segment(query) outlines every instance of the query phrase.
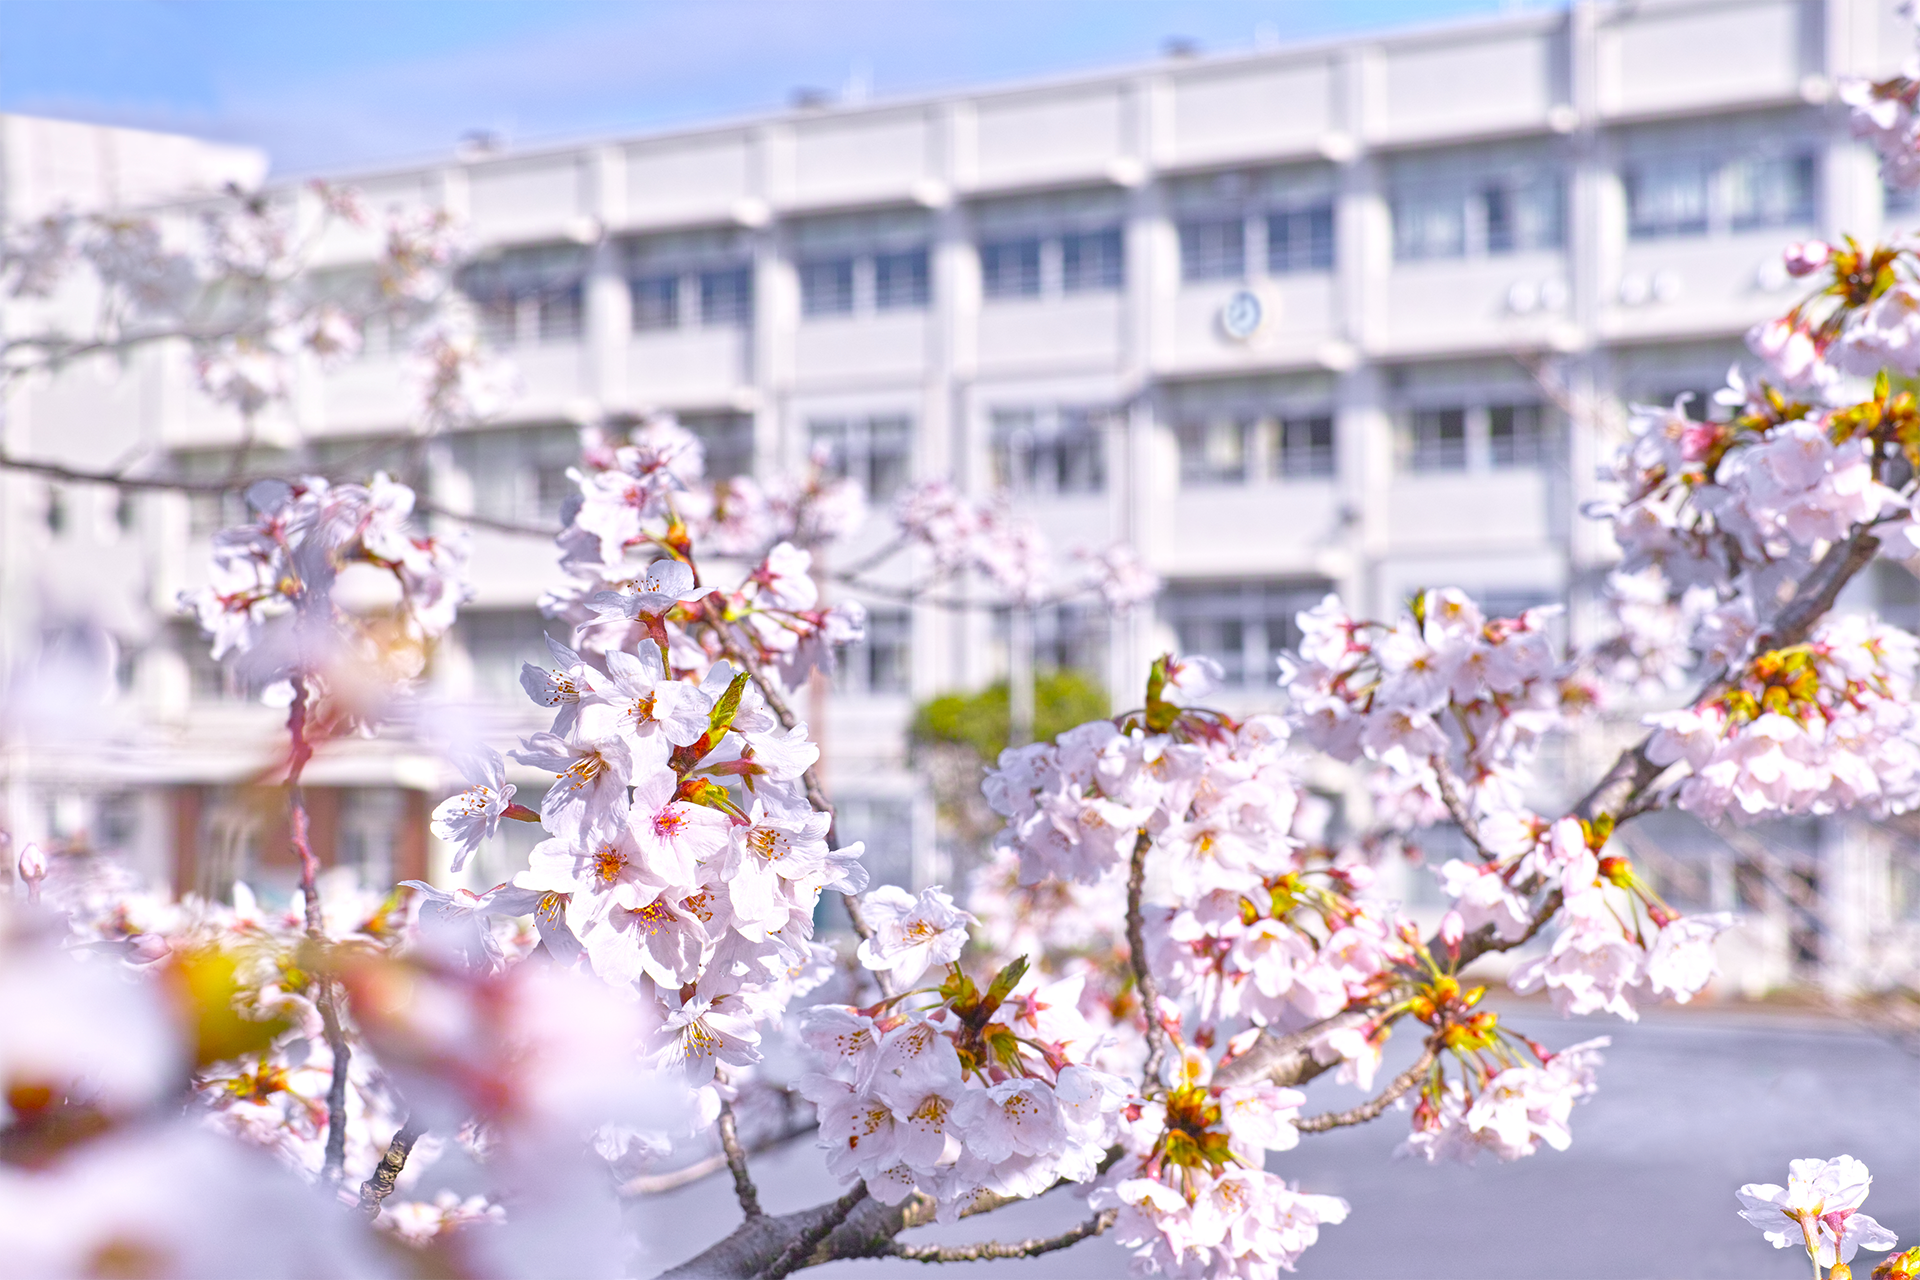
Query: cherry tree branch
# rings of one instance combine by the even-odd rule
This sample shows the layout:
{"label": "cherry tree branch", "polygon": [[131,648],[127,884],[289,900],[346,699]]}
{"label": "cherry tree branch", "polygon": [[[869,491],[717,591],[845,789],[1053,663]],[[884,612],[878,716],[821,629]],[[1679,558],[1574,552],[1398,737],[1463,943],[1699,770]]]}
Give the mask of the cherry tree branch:
{"label": "cherry tree branch", "polygon": [[415,1144],[425,1131],[409,1118],[395,1133],[372,1174],[361,1186],[359,1196],[359,1209],[370,1217],[377,1216],[385,1199],[391,1195]]}
{"label": "cherry tree branch", "polygon": [[1375,1097],[1344,1111],[1324,1113],[1296,1121],[1294,1127],[1302,1133],[1318,1133],[1371,1121],[1380,1115],[1420,1082],[1432,1068],[1437,1056],[1434,1046],[1430,1042],[1421,1056],[1410,1068],[1395,1078],[1383,1092]]}
{"label": "cherry tree branch", "polygon": [[[749,654],[748,650],[740,644],[726,621],[715,617],[712,626],[727,657],[749,674],[782,727],[790,731],[800,723],[779,686]],[[810,805],[815,811],[826,813],[833,821],[827,836],[829,845],[837,845],[837,818],[820,779],[817,764],[804,770],[802,777],[804,789]],[[855,894],[842,894],[842,900],[855,933],[864,941],[873,937],[873,930],[865,919]],[[886,971],[874,971],[883,994],[892,995],[890,976]]]}
{"label": "cherry tree branch", "polygon": [[1036,1257],[1063,1249],[1109,1230],[1118,1217],[1118,1209],[1107,1209],[1061,1234],[1050,1237],[1036,1237],[1016,1242],[987,1241],[964,1245],[917,1245],[894,1242],[890,1255],[898,1258],[933,1263]]}
{"label": "cherry tree branch", "polygon": [[739,1141],[735,1113],[731,1102],[723,1101],[720,1106],[717,1128],[726,1163],[732,1174],[736,1197],[745,1215],[749,1218],[762,1216],[764,1212],[760,1204],[757,1189],[750,1175],[747,1163],[747,1154]]}
{"label": "cherry tree branch", "polygon": [[1129,950],[1129,960],[1142,1008],[1149,1051],[1143,1071],[1143,1086],[1150,1087],[1157,1083],[1167,1047],[1165,1031],[1160,1021],[1158,988],[1150,968],[1144,941],[1142,903],[1146,857],[1152,845],[1151,837],[1144,828],[1137,835],[1130,863],[1127,893],[1126,932]]}
{"label": "cherry tree branch", "polygon": [[844,1222],[855,1207],[869,1198],[866,1186],[863,1180],[831,1205],[818,1221],[801,1231],[795,1238],[760,1275],[760,1280],[780,1280],[794,1270],[804,1264],[819,1244]]}
{"label": "cherry tree branch", "polygon": [[[0,451],[0,471],[15,471],[69,483],[95,485],[136,492],[166,492],[215,496],[243,491],[258,480],[285,480],[289,473],[252,472],[215,480],[198,480],[181,477],[127,475],[121,471],[80,468],[48,461],[20,458]],[[503,520],[458,510],[424,499],[416,499],[415,510],[422,514],[453,520],[472,527],[509,534],[550,539],[559,532],[556,528]]]}
{"label": "cherry tree branch", "polygon": [[[676,1169],[657,1174],[641,1174],[630,1179],[619,1188],[619,1195],[629,1197],[659,1194],[691,1184],[729,1167],[729,1156],[723,1151]],[[760,1154],[777,1148],[797,1138],[817,1132],[818,1123],[808,1123],[793,1126],[744,1147],[746,1155]]]}

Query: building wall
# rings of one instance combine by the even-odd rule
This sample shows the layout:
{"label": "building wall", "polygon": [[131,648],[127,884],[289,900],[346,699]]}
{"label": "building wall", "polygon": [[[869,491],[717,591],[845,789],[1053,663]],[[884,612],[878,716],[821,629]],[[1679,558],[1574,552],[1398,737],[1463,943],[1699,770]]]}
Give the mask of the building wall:
{"label": "building wall", "polygon": [[[1648,0],[1137,66],[1106,73],[873,105],[801,110],[723,125],[354,176],[372,206],[446,204],[468,218],[484,259],[548,271],[549,295],[499,312],[526,392],[500,422],[432,452],[440,495],[533,520],[551,511],[572,424],[666,408],[703,427],[737,465],[778,475],[824,440],[881,483],[941,476],[976,494],[1012,478],[1016,502],[1061,548],[1127,539],[1170,584],[1152,616],[1044,619],[1052,651],[1079,655],[1128,703],[1153,652],[1174,644],[1216,651],[1242,674],[1234,705],[1271,705],[1272,656],[1288,642],[1291,614],[1329,589],[1378,614],[1422,586],[1461,584],[1506,609],[1561,600],[1575,638],[1595,633],[1597,580],[1612,556],[1603,528],[1577,516],[1621,423],[1607,405],[1717,387],[1747,328],[1791,299],[1779,246],[1804,235],[1879,232],[1885,208],[1872,159],[1846,136],[1834,78],[1890,71],[1907,53],[1910,31],[1881,0]],[[267,750],[276,729],[260,708],[206,704],[180,632],[155,621],[201,568],[187,504],[160,500],[53,535],[16,479],[12,539],[46,567],[33,587],[48,599],[93,572],[86,595],[134,651],[128,682],[149,734],[141,768],[183,788],[229,786]],[[982,685],[1005,668],[1004,641],[991,615],[920,609],[885,628],[911,655],[815,697],[834,790],[880,832],[913,832],[902,876],[940,874],[924,789],[907,764],[902,733],[913,699]],[[8,439],[49,454],[110,447],[71,424],[119,422],[129,442],[180,453],[231,444],[239,426],[191,394],[181,370],[159,355],[130,372],[84,371],[16,398]],[[449,696],[492,698],[540,628],[532,609],[552,561],[540,544],[476,533],[482,596],[438,674]],[[375,348],[347,368],[310,374],[275,440],[295,449],[398,432],[400,357]],[[374,746],[337,754],[338,786],[436,785],[430,760]],[[343,234],[322,249],[332,266],[365,260],[371,242]],[[486,713],[501,734],[532,726],[531,710],[505,703]]]}

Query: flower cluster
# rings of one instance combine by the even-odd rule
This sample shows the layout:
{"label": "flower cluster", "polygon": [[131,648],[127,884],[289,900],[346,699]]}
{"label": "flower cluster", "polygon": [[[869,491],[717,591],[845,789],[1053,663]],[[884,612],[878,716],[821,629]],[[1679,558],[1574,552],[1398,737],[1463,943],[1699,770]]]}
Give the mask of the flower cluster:
{"label": "flower cluster", "polygon": [[1292,1149],[1300,1139],[1293,1124],[1304,1096],[1297,1091],[1268,1085],[1214,1086],[1207,1057],[1191,1050],[1182,1056],[1162,1097],[1128,1108],[1129,1144],[1132,1148],[1091,1199],[1093,1206],[1116,1209],[1115,1238],[1134,1253],[1137,1267],[1144,1271],[1193,1280],[1218,1275],[1268,1280],[1282,1270],[1291,1271],[1302,1253],[1317,1240],[1320,1226],[1338,1224],[1348,1216],[1349,1204],[1338,1197],[1303,1193],[1263,1167],[1268,1152]]}
{"label": "flower cluster", "polygon": [[1676,794],[1680,806],[1712,822],[1730,814],[1742,821],[1783,814],[1823,814],[1852,809],[1881,814],[1907,810],[1920,802],[1920,739],[1913,703],[1915,667],[1920,660],[1920,645],[1911,634],[1860,614],[1828,618],[1804,644],[1761,652],[1697,705],[1647,718],[1655,730],[1648,747],[1648,758],[1661,767],[1683,763],[1688,771]]}
{"label": "flower cluster", "polygon": [[1281,682],[1289,696],[1293,718],[1306,742],[1340,761],[1376,761],[1434,800],[1454,803],[1441,788],[1457,784],[1467,791],[1456,799],[1487,816],[1519,809],[1526,767],[1542,739],[1592,703],[1592,691],[1556,660],[1546,628],[1554,609],[1536,608],[1515,619],[1488,619],[1462,591],[1449,589],[1423,592],[1412,599],[1409,614],[1391,626],[1352,618],[1333,596],[1299,617],[1302,639],[1298,653],[1281,659]]}
{"label": "flower cluster", "polygon": [[[1016,960],[982,993],[958,964],[950,964],[939,988],[894,997],[870,1008],[817,1005],[802,1018],[802,1039],[825,1059],[826,1070],[803,1078],[799,1088],[818,1107],[829,1169],[843,1179],[864,1178],[868,1192],[885,1203],[898,1203],[916,1190],[933,1198],[947,1220],[984,1192],[1017,1199],[1039,1194],[1060,1179],[1087,1182],[1117,1133],[1119,1106],[1129,1093],[1121,1078],[1084,1064],[1098,1038],[1078,1012],[1079,979],[1043,984]],[[924,899],[916,909],[887,922],[876,933],[877,949],[862,954],[870,968],[890,963],[897,975],[917,974],[926,957],[923,938],[964,940],[964,923],[940,924],[953,915],[949,904]]]}
{"label": "flower cluster", "polygon": [[384,685],[420,675],[433,642],[446,633],[468,594],[462,545],[416,532],[408,526],[415,499],[410,488],[379,474],[368,484],[329,484],[323,477],[307,477],[295,483],[258,481],[246,491],[255,519],[216,534],[209,585],[181,595],[181,604],[213,638],[214,657],[237,656],[239,669],[253,688],[286,687],[294,678],[316,679],[339,699],[371,705]]}

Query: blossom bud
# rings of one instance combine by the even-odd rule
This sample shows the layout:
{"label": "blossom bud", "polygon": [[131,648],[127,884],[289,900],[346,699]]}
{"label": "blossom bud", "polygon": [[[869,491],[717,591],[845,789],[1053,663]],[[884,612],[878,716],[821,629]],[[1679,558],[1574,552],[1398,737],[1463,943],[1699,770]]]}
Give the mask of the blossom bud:
{"label": "blossom bud", "polygon": [[1439,935],[1453,957],[1458,958],[1460,946],[1466,932],[1463,915],[1456,909],[1447,912],[1440,922]]}
{"label": "blossom bud", "polygon": [[1823,241],[1811,240],[1789,244],[1784,251],[1784,261],[1789,274],[1796,277],[1806,276],[1824,267],[1829,261],[1831,254],[1830,246]]}
{"label": "blossom bud", "polygon": [[17,862],[17,874],[27,887],[29,902],[37,902],[39,897],[39,886],[48,876],[49,864],[45,853],[37,843],[29,842],[21,849]]}

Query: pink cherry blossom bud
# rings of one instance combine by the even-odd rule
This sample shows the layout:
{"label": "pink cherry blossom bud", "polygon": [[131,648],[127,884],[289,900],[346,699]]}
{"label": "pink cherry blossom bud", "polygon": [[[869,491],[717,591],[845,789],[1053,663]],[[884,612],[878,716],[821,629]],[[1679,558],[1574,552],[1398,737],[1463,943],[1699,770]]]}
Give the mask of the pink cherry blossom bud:
{"label": "pink cherry blossom bud", "polygon": [[1784,261],[1790,275],[1800,277],[1812,274],[1827,265],[1831,255],[1831,247],[1823,241],[1812,240],[1789,244],[1784,251]]}
{"label": "pink cherry blossom bud", "polygon": [[45,853],[36,842],[28,842],[21,850],[17,863],[20,876],[29,883],[36,883],[45,879],[49,869],[48,861]]}
{"label": "pink cherry blossom bud", "polygon": [[1439,930],[1440,936],[1451,954],[1457,958],[1460,946],[1465,936],[1466,931],[1464,919],[1460,911],[1454,909],[1447,912],[1442,918]]}

